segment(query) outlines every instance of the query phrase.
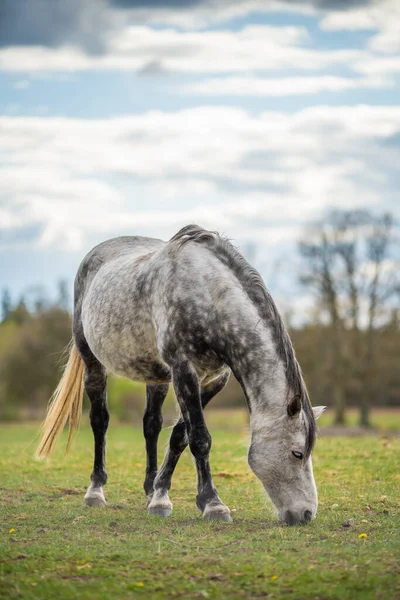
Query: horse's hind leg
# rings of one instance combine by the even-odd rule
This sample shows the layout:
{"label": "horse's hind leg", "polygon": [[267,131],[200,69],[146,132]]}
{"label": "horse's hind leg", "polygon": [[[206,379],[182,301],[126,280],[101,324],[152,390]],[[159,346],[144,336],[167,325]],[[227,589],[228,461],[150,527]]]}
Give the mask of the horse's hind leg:
{"label": "horse's hind leg", "polygon": [[107,408],[106,395],[106,385],[107,377],[105,368],[97,361],[96,365],[92,364],[85,369],[85,389],[91,403],[90,420],[94,436],[94,465],[91,477],[91,483],[85,496],[85,503],[90,506],[104,506],[106,502],[104,497],[103,488],[107,481],[107,474],[105,468],[105,458],[106,436],[109,420],[109,413]]}
{"label": "horse's hind leg", "polygon": [[153,483],[157,473],[157,447],[158,439],[162,426],[163,421],[162,416],[162,406],[168,391],[169,384],[160,384],[158,385],[147,385],[146,390],[146,408],[143,420],[143,430],[146,442],[146,451],[147,455],[146,474],[144,484],[144,489],[147,497],[150,499],[153,493]]}
{"label": "horse's hind leg", "polygon": [[[148,508],[150,513],[166,516],[172,512],[172,504],[169,499],[168,494],[171,484],[171,479],[179,458],[187,446],[189,442],[184,419],[181,417],[174,427],[170,438],[169,447],[161,468],[154,482],[154,496]],[[211,382],[201,390],[201,406],[204,408],[216,394],[220,392],[225,386],[229,378],[230,372],[228,371],[223,374],[217,379]],[[215,492],[214,498],[219,500],[213,507],[220,510],[214,510],[214,518],[220,518],[224,520],[230,520],[229,511],[222,503],[219,499],[211,481],[211,486]],[[212,518],[210,510],[206,513],[204,505],[200,506],[198,496],[198,505],[200,510],[204,510],[204,514],[205,518]],[[211,473],[208,474],[211,480]]]}
{"label": "horse's hind leg", "polygon": [[93,471],[91,475],[91,483],[84,498],[85,504],[89,506],[105,506],[106,503],[103,491],[103,487],[106,483],[107,479],[107,474],[105,468],[105,456],[106,436],[109,420],[109,413],[107,408],[106,389],[107,374],[105,368],[95,357],[91,351],[82,333],[75,335],[75,341],[85,365],[85,374],[84,379],[85,389],[91,403],[90,418],[91,425],[94,437],[94,464]]}

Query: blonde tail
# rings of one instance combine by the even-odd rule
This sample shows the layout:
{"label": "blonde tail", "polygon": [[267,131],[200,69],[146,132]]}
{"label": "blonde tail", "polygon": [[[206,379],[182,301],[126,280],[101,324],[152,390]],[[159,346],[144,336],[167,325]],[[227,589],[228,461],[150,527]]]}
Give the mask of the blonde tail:
{"label": "blonde tail", "polygon": [[66,451],[68,454],[74,430],[78,429],[81,421],[84,385],[84,364],[80,355],[73,341],[70,343],[70,348],[69,358],[62,377],[51,399],[45,420],[41,428],[41,439],[36,452],[36,458],[43,458],[51,455],[69,417],[69,432]]}

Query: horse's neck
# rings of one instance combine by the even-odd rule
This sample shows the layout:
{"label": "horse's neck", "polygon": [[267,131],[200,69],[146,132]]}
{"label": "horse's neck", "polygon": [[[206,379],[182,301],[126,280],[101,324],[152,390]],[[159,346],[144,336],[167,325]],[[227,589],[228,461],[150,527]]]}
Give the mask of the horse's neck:
{"label": "horse's neck", "polygon": [[246,339],[241,341],[243,347],[241,353],[234,352],[231,363],[231,368],[242,386],[249,404],[249,408],[253,418],[257,414],[276,416],[282,414],[286,406],[288,387],[285,368],[282,359],[277,352],[273,328],[258,319],[258,323],[250,324],[247,340],[248,344],[246,348]]}

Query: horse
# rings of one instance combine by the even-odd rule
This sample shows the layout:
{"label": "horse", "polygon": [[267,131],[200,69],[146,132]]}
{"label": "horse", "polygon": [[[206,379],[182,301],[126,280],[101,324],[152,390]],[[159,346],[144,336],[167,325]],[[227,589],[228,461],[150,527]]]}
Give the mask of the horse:
{"label": "horse", "polygon": [[[134,236],[118,237],[99,244],[88,253],[79,266],[74,285],[74,307],[71,348],[65,371],[53,396],[43,425],[37,455],[40,459],[50,455],[65,425],[69,419],[68,451],[74,430],[79,427],[84,388],[91,403],[90,421],[94,437],[94,467],[84,501],[88,506],[105,506],[104,489],[107,479],[105,460],[106,434],[109,422],[106,394],[107,373],[111,372],[146,384],[146,406],[143,425],[147,456],[144,488],[149,514],[167,517],[173,512],[169,494],[172,475],[183,451],[189,445],[197,470],[197,506],[206,520],[232,521],[230,510],[221,500],[213,483],[209,461],[212,440],[204,419],[203,410],[216,394],[223,390],[232,372],[243,389],[249,413],[251,441],[248,453],[248,463],[276,507],[278,518],[289,525],[308,522],[315,517],[318,503],[311,456],[316,437],[316,420],[326,407],[312,407],[292,343],[275,304],[260,275],[225,237],[195,225],[187,225],[167,242],[154,238]],[[181,414],[172,431],[161,469],[157,467],[157,444],[162,425],[162,407],[171,381]]]}

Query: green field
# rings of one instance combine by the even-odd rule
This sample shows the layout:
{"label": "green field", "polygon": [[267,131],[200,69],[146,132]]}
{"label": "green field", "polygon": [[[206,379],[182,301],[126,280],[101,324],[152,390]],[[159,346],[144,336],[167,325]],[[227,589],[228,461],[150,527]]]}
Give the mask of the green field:
{"label": "green field", "polygon": [[[146,515],[142,484],[145,459],[142,435],[139,428],[111,426],[108,438],[108,464],[109,482],[106,487],[108,506],[104,509],[86,508],[82,503],[92,465],[92,433],[86,425],[81,432],[69,457],[64,458],[61,446],[49,463],[38,463],[32,459],[33,447],[29,445],[35,430],[32,426],[5,426],[0,428],[0,506],[1,513],[0,598],[81,599],[200,598],[349,599],[400,599],[400,437],[320,437],[314,455],[314,466],[320,501],[318,519],[306,526],[287,527],[278,523],[261,487],[247,466],[245,457],[247,440],[245,425],[237,418],[236,426],[224,431],[215,422],[212,428],[213,446],[211,461],[215,483],[222,499],[233,511],[234,523],[203,522],[195,506],[195,474],[190,455],[186,452],[177,468],[170,496],[174,504],[174,514],[166,520]],[[169,432],[165,430],[162,437],[163,448]],[[347,519],[354,520],[349,527],[342,526]]]}

